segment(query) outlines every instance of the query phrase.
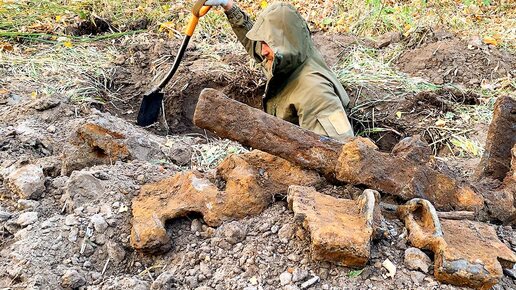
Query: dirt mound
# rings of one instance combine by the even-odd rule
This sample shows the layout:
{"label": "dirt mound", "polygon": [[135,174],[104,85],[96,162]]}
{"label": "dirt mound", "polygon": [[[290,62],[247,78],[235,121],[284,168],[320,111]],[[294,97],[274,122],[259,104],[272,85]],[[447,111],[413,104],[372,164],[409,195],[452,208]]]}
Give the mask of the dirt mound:
{"label": "dirt mound", "polygon": [[425,44],[420,47],[414,49],[403,53],[397,62],[398,68],[402,71],[414,76],[421,77],[436,84],[455,83],[467,86],[478,86],[486,82],[490,82],[494,80],[512,75],[516,64],[516,59],[511,55],[496,48],[486,46],[481,43],[477,44],[473,43],[468,44],[455,38]]}

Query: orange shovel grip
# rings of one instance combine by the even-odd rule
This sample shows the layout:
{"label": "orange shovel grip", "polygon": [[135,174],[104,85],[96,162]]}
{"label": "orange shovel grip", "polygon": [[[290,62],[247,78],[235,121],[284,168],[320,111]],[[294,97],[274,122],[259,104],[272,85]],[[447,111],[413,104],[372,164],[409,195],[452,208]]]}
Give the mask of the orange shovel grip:
{"label": "orange shovel grip", "polygon": [[202,6],[198,11],[194,9],[192,11],[192,15],[187,26],[185,30],[185,34],[188,36],[192,36],[197,25],[200,17],[206,15],[209,10],[210,10],[212,6]]}

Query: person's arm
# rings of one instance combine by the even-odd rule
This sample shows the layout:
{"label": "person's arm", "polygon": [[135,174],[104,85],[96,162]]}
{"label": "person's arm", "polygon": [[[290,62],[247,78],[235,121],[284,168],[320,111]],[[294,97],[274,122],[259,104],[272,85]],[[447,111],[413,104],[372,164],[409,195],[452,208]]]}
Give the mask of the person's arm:
{"label": "person's arm", "polygon": [[248,14],[243,11],[231,0],[228,0],[228,9],[225,7],[225,13],[232,28],[239,41],[245,48],[249,55],[259,62],[263,61],[263,58],[260,53],[261,45],[259,42],[250,40],[246,36],[247,32],[253,27],[254,22],[250,18]]}
{"label": "person's arm", "polygon": [[261,62],[263,61],[263,57],[261,55],[261,43],[249,39],[245,36],[251,29],[254,23],[247,14],[243,11],[235,4],[233,0],[207,0],[204,5],[219,6],[223,8],[230,24],[239,41],[245,48],[250,56],[254,58],[256,61]]}

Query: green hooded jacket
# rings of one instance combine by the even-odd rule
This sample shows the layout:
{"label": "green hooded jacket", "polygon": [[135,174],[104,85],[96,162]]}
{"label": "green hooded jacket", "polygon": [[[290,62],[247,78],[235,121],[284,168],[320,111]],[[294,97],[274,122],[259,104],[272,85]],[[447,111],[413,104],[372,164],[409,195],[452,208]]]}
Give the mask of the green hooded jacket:
{"label": "green hooded jacket", "polygon": [[266,60],[261,56],[261,41],[267,43],[274,52],[272,71],[267,71],[265,64],[263,67],[268,80],[263,101],[265,111],[280,118],[322,135],[329,136],[338,139],[344,139],[354,135],[344,110],[350,99],[338,79],[325,63],[321,55],[314,45],[306,22],[292,5],[280,2],[269,5],[258,17],[254,24],[249,17],[234,4],[226,13],[235,33],[248,52],[255,60],[264,64]]}

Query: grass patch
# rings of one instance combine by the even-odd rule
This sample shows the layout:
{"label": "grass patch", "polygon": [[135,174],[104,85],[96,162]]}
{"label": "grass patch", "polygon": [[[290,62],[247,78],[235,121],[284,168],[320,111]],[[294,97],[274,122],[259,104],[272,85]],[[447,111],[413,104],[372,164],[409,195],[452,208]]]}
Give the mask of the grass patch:
{"label": "grass patch", "polygon": [[202,172],[206,172],[217,167],[228,155],[233,154],[239,154],[249,152],[248,150],[238,143],[226,139],[222,140],[216,139],[210,139],[207,144],[200,144],[192,146],[193,152],[191,161],[191,168]]}
{"label": "grass patch", "polygon": [[[513,49],[516,42],[516,16],[514,4],[507,0],[500,1],[496,4],[490,0],[450,0],[434,1],[418,0],[404,1],[376,0],[354,1],[350,0],[322,1],[291,0],[312,28],[342,32],[350,32],[359,36],[374,37],[389,31],[399,31],[408,36],[418,33],[422,27],[447,30],[466,36],[476,35],[493,38],[502,47]],[[167,31],[181,32],[188,18],[192,1],[130,0],[0,0],[0,31],[63,34],[67,27],[81,22],[101,19],[110,24],[110,33],[134,30],[135,23],[145,21],[150,31],[157,31],[165,24]],[[232,34],[220,9],[213,9],[201,23],[204,33],[212,36],[219,35],[232,38]],[[237,4],[254,17],[265,6],[272,1],[239,0]]]}
{"label": "grass patch", "polygon": [[111,92],[111,79],[114,72],[109,61],[115,58],[116,52],[112,47],[108,47],[104,50],[91,46],[80,46],[68,48],[63,45],[51,45],[42,44],[27,48],[19,52],[0,52],[0,85],[18,94],[25,94],[30,95],[34,98],[38,97],[58,95],[63,96],[74,102],[103,102],[103,98]]}

